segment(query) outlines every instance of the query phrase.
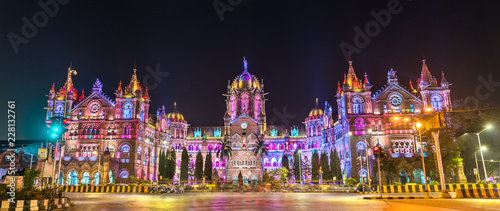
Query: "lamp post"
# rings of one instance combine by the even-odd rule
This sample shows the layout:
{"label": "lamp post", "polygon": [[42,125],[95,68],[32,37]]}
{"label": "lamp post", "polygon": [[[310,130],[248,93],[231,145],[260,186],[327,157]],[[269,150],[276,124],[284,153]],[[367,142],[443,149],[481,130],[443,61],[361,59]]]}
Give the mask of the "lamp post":
{"label": "lamp post", "polygon": [[425,198],[429,198],[429,193],[427,189],[427,180],[425,164],[424,159],[423,150],[423,146],[422,141],[420,127],[423,125],[419,122],[417,122],[416,125],[416,130],[417,128],[420,144],[420,149],[422,161],[423,170],[424,174],[424,181],[425,191],[424,189],[425,194]]}
{"label": "lamp post", "polygon": [[[368,174],[367,176],[368,176],[367,180],[368,180],[370,192],[371,192],[371,184],[370,169],[369,164],[368,149],[368,145],[369,147],[367,140],[365,135],[365,150],[366,166]],[[371,136],[372,131],[370,128],[368,131],[369,136],[370,134]]]}
{"label": "lamp post", "polygon": [[[478,140],[479,148],[482,149],[480,137],[480,134],[486,130],[492,128],[492,126],[491,125],[487,125],[487,127],[481,131],[477,133],[465,133],[468,134],[472,134],[476,135]],[[484,159],[483,150],[480,150],[481,157],[483,165],[484,174],[485,178],[486,181],[487,179],[487,175]]]}
{"label": "lamp post", "polygon": [[[474,152],[475,157],[476,169],[477,169],[479,170],[477,158],[477,151],[487,150],[485,149],[487,148],[483,147],[481,149]],[[478,172],[476,175],[478,181],[480,181],[480,176]]]}

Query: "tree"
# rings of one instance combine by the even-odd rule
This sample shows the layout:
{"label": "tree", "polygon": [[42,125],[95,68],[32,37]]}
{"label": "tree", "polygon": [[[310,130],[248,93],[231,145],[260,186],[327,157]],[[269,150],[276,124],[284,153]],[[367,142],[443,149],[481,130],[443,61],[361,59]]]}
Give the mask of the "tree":
{"label": "tree", "polygon": [[[386,180],[388,184],[392,184],[392,182],[395,177],[397,169],[397,161],[389,156],[385,156],[387,157],[380,158],[380,171],[386,173]],[[375,178],[378,180],[378,177]]]}
{"label": "tree", "polygon": [[268,149],[265,144],[265,141],[261,139],[258,139],[257,144],[256,142],[256,147],[252,150],[254,154],[254,156],[260,155],[261,157],[265,154],[266,155],[268,155]]}
{"label": "tree", "polygon": [[330,173],[330,167],[328,162],[329,162],[327,153],[325,152],[324,151],[321,155],[320,160],[320,164],[322,168],[323,173],[322,178],[322,182],[324,182],[331,181],[332,177]]}
{"label": "tree", "polygon": [[334,176],[338,182],[338,180],[342,181],[342,171],[340,165],[340,160],[336,150],[335,148],[330,154],[330,162],[331,170],[330,170],[332,179]]}
{"label": "tree", "polygon": [[313,155],[312,156],[312,177],[311,179],[313,183],[317,183],[319,180],[319,157],[317,151],[314,151]]}
{"label": "tree", "polygon": [[166,162],[165,158],[165,154],[164,152],[160,152],[158,159],[158,172],[160,176],[164,177],[166,169],[165,160]]}
{"label": "tree", "polygon": [[228,160],[231,156],[232,158],[232,152],[231,141],[225,139],[220,141],[216,155],[221,161],[224,161],[224,164],[227,170],[227,158]]}
{"label": "tree", "polygon": [[243,185],[243,176],[241,172],[241,170],[238,175],[238,183],[239,185]]}
{"label": "tree", "polygon": [[186,147],[184,147],[182,152],[181,159],[180,179],[181,182],[186,182],[188,181],[189,159],[188,153]]}
{"label": "tree", "polygon": [[203,177],[203,157],[201,153],[201,151],[199,151],[197,155],[196,160],[195,168],[194,177],[198,179],[199,182],[201,182]]}
{"label": "tree", "polygon": [[172,150],[170,150],[170,156],[167,157],[167,164],[168,164],[166,176],[171,179],[173,179],[175,177],[176,169],[176,153],[174,149],[172,147]]}
{"label": "tree", "polygon": [[212,176],[212,167],[213,169],[212,164],[213,164],[212,161],[211,152],[210,150],[206,156],[205,161],[205,166],[204,173],[205,177],[209,180],[211,180]]}
{"label": "tree", "polygon": [[302,180],[300,176],[301,176],[301,156],[299,150],[300,149],[296,149],[294,153],[294,174],[296,181],[299,181],[299,184]]}
{"label": "tree", "polygon": [[286,168],[288,172],[287,177],[287,179],[290,175],[290,168],[288,156],[286,153],[283,153],[282,160],[282,167]]}
{"label": "tree", "polygon": [[40,173],[41,172],[37,169],[32,169],[34,170],[28,169],[27,168],[24,172],[23,176],[24,181],[24,185],[23,189],[30,190],[34,189],[33,188],[34,180]]}

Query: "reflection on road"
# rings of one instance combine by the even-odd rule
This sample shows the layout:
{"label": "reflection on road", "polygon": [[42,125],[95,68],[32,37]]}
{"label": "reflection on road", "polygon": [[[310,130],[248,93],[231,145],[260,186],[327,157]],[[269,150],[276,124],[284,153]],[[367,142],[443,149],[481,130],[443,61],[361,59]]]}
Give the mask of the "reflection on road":
{"label": "reflection on road", "polygon": [[319,193],[202,193],[168,194],[161,195],[151,194],[103,193],[66,193],[65,195],[71,198],[72,207],[65,210],[310,210],[314,211],[323,210],[366,210],[370,211],[377,210],[466,210],[500,210],[500,200],[468,199],[442,199],[420,200],[365,200],[361,198],[367,195],[349,194]]}

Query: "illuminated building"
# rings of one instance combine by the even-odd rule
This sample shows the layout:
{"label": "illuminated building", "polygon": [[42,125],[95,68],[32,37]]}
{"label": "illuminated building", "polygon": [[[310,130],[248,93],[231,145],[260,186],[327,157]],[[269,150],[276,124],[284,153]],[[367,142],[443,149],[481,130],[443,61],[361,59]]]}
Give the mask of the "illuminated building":
{"label": "illuminated building", "polygon": [[[130,176],[151,180],[156,180],[157,153],[175,148],[177,169],[174,181],[179,179],[182,148],[186,148],[190,158],[190,169],[195,165],[196,153],[201,151],[204,158],[211,151],[213,166],[218,172],[221,179],[227,182],[236,182],[241,171],[245,183],[262,181],[263,171],[281,167],[283,153],[288,155],[293,170],[293,152],[300,148],[302,158],[310,162],[313,152],[331,154],[332,146],[336,149],[340,158],[344,179],[351,177],[366,183],[367,168],[367,156],[370,161],[369,168],[375,167],[371,149],[378,143],[393,157],[414,157],[420,149],[413,126],[420,115],[439,111],[451,111],[449,84],[443,76],[440,85],[430,73],[424,60],[420,78],[415,89],[410,80],[410,90],[399,83],[395,70],[390,69],[387,74],[387,84],[375,93],[365,73],[364,80],[358,79],[351,61],[343,83],[338,83],[336,96],[338,112],[335,116],[331,105],[326,101],[322,109],[317,99],[314,108],[309,112],[302,125],[268,125],[266,119],[264,82],[248,72],[248,62],[243,59],[243,72],[227,84],[227,90],[225,94],[226,110],[220,126],[191,126],[174,104],[170,112],[163,106],[157,110],[156,115],[149,115],[149,96],[147,88],[143,89],[138,82],[135,68],[129,84],[122,89],[121,81],[116,91],[114,101],[103,93],[101,83],[97,79],[91,93],[85,97],[82,93],[78,99],[70,74],[67,81],[57,94],[53,88],[49,91],[47,118],[64,114],[66,94],[64,90],[71,90],[67,95],[67,110],[70,114],[69,130],[64,137],[66,142],[62,149],[63,155],[61,173],[64,179],[64,184],[95,183],[99,177],[97,172],[99,168],[103,176],[102,183],[115,182],[127,182]],[[418,164],[404,161],[397,165],[404,182],[423,183]],[[222,139],[231,141],[233,152],[232,158],[221,160],[215,156]],[[269,151],[269,155],[255,155],[252,151],[259,139],[263,139]],[[311,176],[304,170],[304,178],[309,181]],[[375,171],[370,169],[371,177],[375,179]],[[103,160],[100,167],[98,163],[99,154]],[[365,138],[368,145],[368,157],[366,153]],[[191,181],[195,181],[192,175],[188,175]]]}

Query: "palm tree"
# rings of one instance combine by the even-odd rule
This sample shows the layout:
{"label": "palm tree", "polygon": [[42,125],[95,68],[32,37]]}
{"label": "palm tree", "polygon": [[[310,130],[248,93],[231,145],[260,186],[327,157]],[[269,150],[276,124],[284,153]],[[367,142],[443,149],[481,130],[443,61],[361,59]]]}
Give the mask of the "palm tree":
{"label": "palm tree", "polygon": [[257,156],[259,153],[261,156],[261,160],[262,170],[264,166],[263,158],[262,160],[264,154],[267,155],[268,155],[268,149],[265,144],[265,141],[262,139],[258,139],[256,145],[256,147],[252,150],[254,154],[254,156]]}
{"label": "palm tree", "polygon": [[228,160],[231,156],[232,158],[232,152],[231,141],[227,140],[221,140],[219,144],[219,146],[216,155],[220,160],[224,161],[224,166],[226,170],[226,177],[227,175],[227,158]]}

